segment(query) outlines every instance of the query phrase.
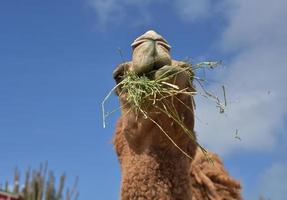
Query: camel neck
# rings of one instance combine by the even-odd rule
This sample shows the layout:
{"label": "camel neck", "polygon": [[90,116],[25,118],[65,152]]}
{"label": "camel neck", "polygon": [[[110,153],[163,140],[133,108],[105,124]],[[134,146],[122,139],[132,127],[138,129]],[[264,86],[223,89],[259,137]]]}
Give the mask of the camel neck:
{"label": "camel neck", "polygon": [[189,169],[190,165],[190,160],[180,153],[174,154],[174,153],[158,149],[154,149],[144,153],[138,154],[131,152],[131,156],[126,157],[121,164],[122,170],[121,200],[136,199],[149,199],[180,200],[190,200],[191,198]]}

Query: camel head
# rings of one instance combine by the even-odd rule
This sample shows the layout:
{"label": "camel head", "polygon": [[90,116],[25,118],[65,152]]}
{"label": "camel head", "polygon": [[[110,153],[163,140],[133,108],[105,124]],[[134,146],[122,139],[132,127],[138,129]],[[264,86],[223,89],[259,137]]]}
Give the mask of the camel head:
{"label": "camel head", "polygon": [[[144,115],[137,114],[131,110],[127,100],[127,94],[118,87],[117,95],[118,93],[122,109],[121,126],[121,130],[129,146],[134,152],[139,153],[150,151],[153,149],[162,149],[173,154],[180,151],[174,146],[173,142],[188,154],[193,156],[196,148],[195,144],[184,132],[183,128],[172,118],[162,111],[164,109],[172,109],[178,116],[178,120],[181,120],[185,126],[193,133],[194,120],[193,105],[193,100],[189,95],[181,94],[171,97],[164,98],[163,102],[149,103],[153,106],[147,106],[149,116],[147,119]],[[113,71],[113,76],[117,83],[121,82],[126,72],[133,72],[140,76],[146,76],[151,79],[156,79],[167,73],[175,73],[176,75],[169,78],[166,82],[170,83],[177,86],[181,89],[186,89],[186,91],[193,91],[190,75],[191,71],[183,70],[186,67],[190,67],[187,63],[176,61],[171,59],[170,52],[171,47],[163,37],[154,31],[150,30],[139,37],[132,43],[132,61],[121,64]]]}

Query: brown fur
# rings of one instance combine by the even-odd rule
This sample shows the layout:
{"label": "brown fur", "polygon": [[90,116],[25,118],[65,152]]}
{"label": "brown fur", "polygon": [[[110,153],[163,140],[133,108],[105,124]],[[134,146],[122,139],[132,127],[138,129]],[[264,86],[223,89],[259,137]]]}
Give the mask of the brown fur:
{"label": "brown fur", "polygon": [[241,186],[239,182],[230,177],[228,173],[225,169],[222,162],[219,157],[215,154],[209,151],[209,157],[213,160],[213,164],[207,161],[200,149],[198,149],[194,160],[191,165],[190,169],[190,173],[191,177],[192,187],[191,186],[193,196],[192,200],[238,200],[242,199],[240,192],[241,190]]}
{"label": "brown fur", "polygon": [[[193,162],[179,151],[153,122],[140,116],[137,117],[134,112],[130,111],[128,105],[122,109],[122,115],[117,124],[116,131],[114,138],[114,143],[120,163],[122,172],[121,195],[121,200],[136,199],[152,199],[183,200],[199,200],[204,199],[208,200],[241,199],[240,194],[240,184],[229,177],[218,157],[214,154],[210,154],[215,163],[214,166],[207,162],[200,150],[197,149],[195,144],[190,140],[178,125],[162,113],[153,113],[152,118],[156,120],[181,148],[194,158]],[[177,110],[182,116],[186,125],[191,130],[193,130],[194,120],[194,114],[179,102],[174,99],[169,99],[175,106]],[[183,73],[178,76],[175,80],[170,80],[183,88],[188,86],[187,76]],[[192,99],[186,95],[178,96],[184,103],[192,108]],[[120,98],[122,105],[126,104],[126,98],[124,93]],[[181,62],[173,61],[173,66],[184,66],[185,64]]]}
{"label": "brown fur", "polygon": [[[139,114],[135,114],[127,103],[126,93],[121,93],[121,88],[118,88],[117,94],[120,94],[119,98],[122,106],[122,115],[118,121],[113,141],[120,163],[122,173],[121,188],[121,200],[228,200],[238,200],[242,199],[240,193],[240,184],[231,178],[225,170],[222,163],[217,155],[210,153],[211,158],[214,160],[214,165],[207,162],[202,153],[182,129],[181,127],[165,114],[156,109],[156,106],[161,107],[162,105],[158,103],[155,105],[145,107],[148,111],[150,119],[145,118]],[[171,97],[164,100],[166,104],[172,104],[186,127],[193,132],[195,139],[194,126],[193,99],[188,95],[180,94],[175,97]],[[143,72],[146,70],[157,70],[156,75],[162,73],[167,69],[173,68],[177,70],[183,67],[186,67],[186,63],[173,60],[168,67],[164,62],[159,62],[155,65],[144,65],[136,70]],[[182,89],[187,87],[189,92],[194,90],[190,81],[190,75],[186,72],[181,72],[177,76],[168,81],[178,86]],[[119,66],[114,72],[114,77],[117,82],[126,70],[134,70],[133,66],[133,62],[128,62]],[[192,161],[177,148],[154,122],[161,126],[168,136],[185,152],[193,158]],[[143,36],[149,40],[155,38],[162,38],[154,32],[148,32]],[[141,46],[146,47],[145,43]],[[146,37],[151,34],[150,38]],[[191,109],[187,109],[186,105]],[[148,57],[149,60],[153,58]]]}

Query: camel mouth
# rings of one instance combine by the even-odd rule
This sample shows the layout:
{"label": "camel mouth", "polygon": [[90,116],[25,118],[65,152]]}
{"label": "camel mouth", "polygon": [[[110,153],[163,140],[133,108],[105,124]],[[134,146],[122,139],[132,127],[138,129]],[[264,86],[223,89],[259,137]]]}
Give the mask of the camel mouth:
{"label": "camel mouth", "polygon": [[156,62],[155,62],[150,70],[144,73],[138,73],[131,70],[130,71],[130,67],[129,63],[124,63],[118,66],[113,72],[113,78],[116,82],[118,84],[125,78],[127,74],[134,73],[138,76],[140,77],[144,76],[152,80],[156,79],[155,74],[160,71],[165,67],[170,65],[156,65]]}
{"label": "camel mouth", "polygon": [[165,39],[160,35],[151,29],[144,34],[135,39],[131,45],[132,49],[132,61],[121,64],[114,70],[113,75],[114,80],[119,83],[124,79],[125,75],[130,74],[128,73],[133,73],[139,76],[139,77],[144,76],[149,77],[147,78],[153,79],[155,74],[166,65],[172,65],[172,59],[170,53],[171,47]]}
{"label": "camel mouth", "polygon": [[144,76],[145,76],[152,80],[156,79],[155,74],[161,71],[166,67],[168,66],[173,67],[173,66],[163,63],[158,64],[158,62],[157,64],[155,60],[150,70],[144,73],[137,73],[137,74],[139,77]]}

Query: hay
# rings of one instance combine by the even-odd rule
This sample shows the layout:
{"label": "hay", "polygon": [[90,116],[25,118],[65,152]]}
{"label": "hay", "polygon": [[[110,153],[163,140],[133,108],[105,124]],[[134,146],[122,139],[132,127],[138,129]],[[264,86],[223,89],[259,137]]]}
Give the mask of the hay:
{"label": "hay", "polygon": [[[208,160],[212,162],[207,155],[207,150],[197,142],[193,132],[186,126],[180,116],[172,102],[166,100],[171,97],[176,99],[188,109],[193,110],[178,98],[178,94],[184,94],[189,96],[192,98],[198,92],[188,90],[189,88],[180,89],[177,85],[167,82],[181,72],[186,72],[190,77],[190,86],[195,78],[203,90],[203,93],[198,93],[209,99],[215,100],[216,104],[220,108],[220,112],[224,112],[224,104],[222,104],[218,97],[205,90],[203,83],[204,80],[194,76],[191,69],[191,64],[186,67],[183,67],[176,71],[168,70],[164,73],[155,79],[150,78],[154,72],[146,75],[139,76],[133,72],[129,72],[124,75],[123,80],[112,89],[104,99],[102,103],[103,117],[103,125],[105,128],[105,118],[109,115],[114,112],[106,113],[104,105],[112,93],[119,88],[121,92],[119,95],[125,92],[127,99],[127,105],[121,105],[124,106],[129,106],[130,110],[131,111],[135,112],[136,116],[142,115],[146,119],[154,123],[161,131],[172,143],[175,147],[179,149],[183,154],[192,159],[186,152],[179,147],[161,126],[150,116],[149,109],[151,108],[165,114],[177,124],[202,151]],[[222,63],[220,62],[204,62],[194,65],[194,69],[208,68],[212,69]],[[225,89],[223,86],[224,93],[224,97],[226,100]]]}

